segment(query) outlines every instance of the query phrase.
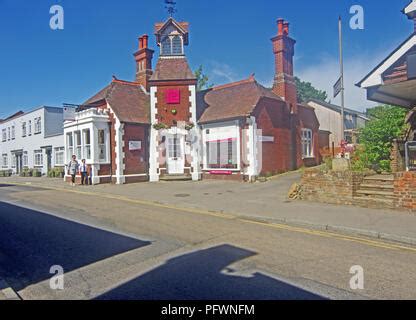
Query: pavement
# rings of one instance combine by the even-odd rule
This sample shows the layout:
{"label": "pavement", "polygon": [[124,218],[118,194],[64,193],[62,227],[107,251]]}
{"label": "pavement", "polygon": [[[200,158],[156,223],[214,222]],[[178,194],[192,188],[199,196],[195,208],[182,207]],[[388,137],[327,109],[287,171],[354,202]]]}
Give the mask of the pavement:
{"label": "pavement", "polygon": [[409,212],[386,209],[369,209],[360,207],[339,205],[334,205],[287,199],[287,193],[291,185],[295,182],[300,182],[301,172],[291,172],[273,178],[266,182],[248,183],[207,180],[196,182],[172,182],[144,183],[121,185],[106,184],[94,186],[80,186],[72,187],[63,183],[61,179],[41,178],[27,178],[13,177],[0,179],[0,183],[34,186],[42,188],[84,193],[99,197],[118,197],[155,205],[168,206],[181,209],[200,210],[249,218],[260,221],[286,224],[353,235],[360,235],[380,239],[416,245],[416,214]]}

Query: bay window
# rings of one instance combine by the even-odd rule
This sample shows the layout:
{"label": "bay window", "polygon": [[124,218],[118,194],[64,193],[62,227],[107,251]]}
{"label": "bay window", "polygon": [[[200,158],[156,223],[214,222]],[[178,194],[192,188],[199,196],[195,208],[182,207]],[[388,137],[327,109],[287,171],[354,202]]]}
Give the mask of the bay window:
{"label": "bay window", "polygon": [[98,130],[98,149],[99,159],[101,162],[105,162],[107,159],[106,139],[106,135],[105,130]]}
{"label": "bay window", "polygon": [[67,136],[67,146],[68,148],[67,159],[69,162],[72,158],[72,155],[74,155],[74,146],[73,135],[72,133],[68,133]]}
{"label": "bay window", "polygon": [[84,146],[83,157],[88,160],[92,159],[91,158],[91,140],[90,129],[85,129],[87,130],[83,130],[83,138]]}
{"label": "bay window", "polygon": [[74,140],[75,154],[78,160],[80,160],[82,156],[82,148],[81,139],[81,135],[80,131],[76,131],[75,134]]}

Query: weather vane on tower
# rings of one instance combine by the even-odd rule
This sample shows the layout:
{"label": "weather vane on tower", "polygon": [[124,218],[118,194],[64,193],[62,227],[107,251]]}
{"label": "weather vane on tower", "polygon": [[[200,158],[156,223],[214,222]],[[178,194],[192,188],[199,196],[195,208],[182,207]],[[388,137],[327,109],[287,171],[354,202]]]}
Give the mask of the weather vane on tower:
{"label": "weather vane on tower", "polygon": [[167,9],[168,13],[171,16],[169,17],[173,17],[173,15],[177,12],[176,7],[176,2],[173,0],[165,0],[165,4],[166,4],[165,8]]}

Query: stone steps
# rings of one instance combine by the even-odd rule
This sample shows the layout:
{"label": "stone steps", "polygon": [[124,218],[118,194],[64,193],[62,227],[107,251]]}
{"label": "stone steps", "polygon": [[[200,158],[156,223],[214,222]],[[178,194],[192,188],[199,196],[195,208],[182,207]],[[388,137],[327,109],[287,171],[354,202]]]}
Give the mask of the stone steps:
{"label": "stone steps", "polygon": [[160,181],[191,181],[192,179],[192,177],[188,175],[165,175],[160,177]]}
{"label": "stone steps", "polygon": [[387,191],[392,191],[394,190],[394,186],[391,184],[380,184],[368,183],[364,183],[360,185],[360,190],[367,190],[367,191],[371,190],[378,191],[382,190]]}
{"label": "stone steps", "polygon": [[388,199],[393,199],[394,197],[394,192],[390,191],[386,191],[370,190],[364,190],[360,189],[355,193],[359,196],[365,196],[369,198]]}
{"label": "stone steps", "polygon": [[365,177],[363,182],[359,188],[356,192],[356,196],[357,200],[361,202],[366,201],[372,201],[372,207],[392,207],[394,199],[394,175],[375,175],[371,176]]}

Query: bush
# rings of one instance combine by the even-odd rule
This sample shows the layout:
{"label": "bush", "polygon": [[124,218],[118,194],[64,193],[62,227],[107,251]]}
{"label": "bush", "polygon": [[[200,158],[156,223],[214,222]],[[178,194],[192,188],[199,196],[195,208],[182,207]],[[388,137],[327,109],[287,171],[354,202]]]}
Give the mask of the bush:
{"label": "bush", "polygon": [[369,110],[368,113],[370,119],[365,128],[361,129],[359,136],[362,147],[356,151],[353,157],[352,165],[353,169],[361,170],[370,168],[378,172],[385,171],[390,171],[390,155],[393,139],[403,137],[408,127],[405,123],[406,110],[402,108],[384,105],[386,106],[379,106]]}
{"label": "bush", "polygon": [[32,172],[32,176],[35,177],[41,177],[42,175],[41,171],[40,171],[37,169],[33,169]]}

